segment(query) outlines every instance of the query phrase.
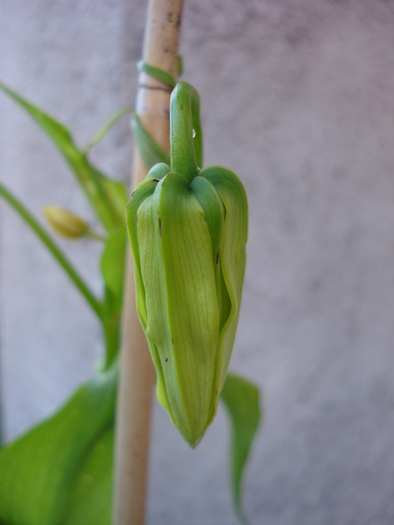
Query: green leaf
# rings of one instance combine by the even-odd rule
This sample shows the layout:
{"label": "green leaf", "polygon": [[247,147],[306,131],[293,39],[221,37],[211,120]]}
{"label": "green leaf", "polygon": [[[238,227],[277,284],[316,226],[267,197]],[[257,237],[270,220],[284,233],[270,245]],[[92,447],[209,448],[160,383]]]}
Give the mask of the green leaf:
{"label": "green leaf", "polygon": [[89,168],[94,171],[94,176],[103,190],[105,195],[105,198],[108,202],[109,207],[112,209],[114,217],[113,225],[107,229],[112,232],[115,229],[125,224],[125,212],[129,198],[129,194],[127,186],[123,183],[110,178],[106,176],[89,164]]}
{"label": "green leaf", "polygon": [[48,250],[57,262],[68,275],[72,282],[84,297],[93,310],[102,321],[102,305],[94,295],[77,271],[57,245],[29,211],[21,201],[19,201],[0,181],[0,195],[14,210],[22,219],[31,230],[35,233],[42,243]]}
{"label": "green leaf", "polygon": [[101,257],[100,267],[106,286],[111,290],[118,300],[119,304],[121,304],[122,297],[125,263],[125,253],[127,234],[125,225],[112,234],[107,241]]}
{"label": "green leaf", "polygon": [[230,455],[232,492],[235,509],[240,522],[246,525],[250,524],[243,509],[242,494],[242,483],[244,471],[249,452],[259,424],[261,412],[260,414],[259,392],[258,388],[250,382],[232,373],[228,373],[222,390],[221,397],[230,415],[232,430]]}
{"label": "green leaf", "polygon": [[104,333],[106,348],[106,354],[104,364],[104,370],[112,364],[118,353],[120,341],[120,328],[125,268],[126,238],[127,240],[126,226],[123,226],[113,233],[107,241],[101,257],[100,266],[104,281],[104,313],[103,317]]}
{"label": "green leaf", "polygon": [[29,102],[0,82],[0,89],[10,97],[34,119],[56,146],[74,173],[88,200],[93,210],[106,229],[111,232],[124,223],[124,211],[127,205],[128,196],[126,187],[123,183],[110,179],[98,170],[89,162],[86,154],[76,146],[73,138],[68,128],[51,116]]}
{"label": "green leaf", "polygon": [[111,370],[84,384],[57,413],[0,451],[0,524],[7,525],[110,525],[109,517],[111,505],[113,430],[117,379],[117,368],[115,364]]}
{"label": "green leaf", "polygon": [[112,426],[105,431],[95,443],[92,449],[81,466],[70,493],[67,508],[67,512],[64,517],[63,525],[110,525],[111,521],[112,507],[112,496],[114,433],[114,427]]}
{"label": "green leaf", "polygon": [[114,126],[117,121],[125,115],[130,113],[134,110],[131,108],[126,108],[119,111],[112,116],[110,118],[98,132],[91,140],[84,149],[84,152],[87,153],[96,145],[103,139],[110,129]]}
{"label": "green leaf", "polygon": [[132,126],[137,144],[139,152],[148,172],[155,164],[164,163],[168,164],[169,156],[154,140],[142,125],[137,115],[135,114],[132,120]]}
{"label": "green leaf", "polygon": [[174,88],[176,84],[176,81],[171,74],[164,70],[160,68],[151,65],[141,60],[137,65],[139,71],[144,72],[148,75],[158,80],[162,83],[170,87],[170,88]]}

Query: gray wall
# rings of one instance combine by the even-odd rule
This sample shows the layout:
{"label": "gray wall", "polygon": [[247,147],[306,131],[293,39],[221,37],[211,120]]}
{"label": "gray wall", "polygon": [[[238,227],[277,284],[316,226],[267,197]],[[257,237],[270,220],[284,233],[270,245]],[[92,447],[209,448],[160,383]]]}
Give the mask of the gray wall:
{"label": "gray wall", "polygon": [[[206,164],[224,164],[239,173],[250,195],[250,230],[245,291],[232,367],[264,387],[265,423],[255,448],[246,483],[246,503],[254,525],[328,524],[391,525],[394,521],[394,190],[394,2],[386,1],[188,0],[185,11],[181,50],[186,66],[184,78],[194,84],[201,94],[204,123]],[[0,10],[0,77],[70,125],[83,144],[116,109],[133,103],[136,80],[135,62],[140,58],[146,2],[75,0],[3,0]],[[11,438],[56,408],[77,384],[92,374],[92,363],[101,353],[99,327],[61,272],[17,218],[1,203],[0,260],[1,385],[6,437]],[[221,412],[197,450],[190,451],[170,424],[164,410],[154,406],[148,525],[235,525],[226,481],[226,418]],[[16,107],[0,96],[0,177],[38,214],[45,203],[62,204],[90,217],[82,197],[75,192],[75,183],[49,143]],[[117,177],[128,180],[132,141],[124,120],[95,152],[95,160]],[[96,272],[97,247],[89,242],[67,246],[71,256],[96,291],[101,287]]]}

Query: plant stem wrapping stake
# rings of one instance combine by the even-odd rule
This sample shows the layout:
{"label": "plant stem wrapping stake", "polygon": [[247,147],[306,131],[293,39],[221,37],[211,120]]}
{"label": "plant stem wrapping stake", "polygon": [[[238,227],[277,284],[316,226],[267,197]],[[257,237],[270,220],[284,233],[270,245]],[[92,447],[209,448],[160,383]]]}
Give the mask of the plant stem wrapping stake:
{"label": "plant stem wrapping stake", "polygon": [[143,182],[137,187],[130,200],[127,213],[128,230],[134,260],[137,308],[140,321],[146,336],[157,375],[156,396],[184,438],[194,448],[198,444],[215,415],[220,394],[226,376],[237,327],[245,268],[248,221],[247,195],[236,173],[217,165],[200,170],[202,159],[202,135],[199,117],[199,96],[196,90],[185,82],[179,82],[172,93],[170,107],[170,141],[171,145],[170,166],[160,163],[152,168]]}

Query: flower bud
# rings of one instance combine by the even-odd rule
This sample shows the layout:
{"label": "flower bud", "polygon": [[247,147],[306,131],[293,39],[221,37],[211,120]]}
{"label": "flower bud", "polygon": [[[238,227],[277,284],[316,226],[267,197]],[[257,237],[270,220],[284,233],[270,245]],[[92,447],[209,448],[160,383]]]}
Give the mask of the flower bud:
{"label": "flower bud", "polygon": [[89,230],[89,224],[73,213],[65,209],[55,206],[46,206],[43,211],[47,220],[56,233],[68,238],[75,239],[85,236]]}
{"label": "flower bud", "polygon": [[[182,81],[174,90],[171,100],[171,168],[163,163],[154,166],[132,195],[127,212],[127,223],[134,261],[137,308],[140,320],[147,339],[157,375],[156,391],[159,402],[167,411],[173,423],[193,448],[198,444],[215,415],[220,393],[224,383],[235,337],[239,313],[246,259],[245,248],[247,240],[248,213],[246,192],[236,174],[225,168],[215,166],[201,170],[197,168],[193,143],[193,129],[201,131],[194,114],[198,105],[197,91]],[[180,126],[183,134],[178,135]]]}

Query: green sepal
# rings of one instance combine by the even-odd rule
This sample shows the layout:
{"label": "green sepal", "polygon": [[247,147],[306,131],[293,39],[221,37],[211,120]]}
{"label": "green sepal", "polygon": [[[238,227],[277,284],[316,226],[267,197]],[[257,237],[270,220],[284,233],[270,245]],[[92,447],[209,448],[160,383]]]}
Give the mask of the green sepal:
{"label": "green sepal", "polygon": [[166,176],[170,171],[170,167],[167,164],[163,163],[159,163],[157,164],[151,168],[145,179],[153,179],[160,180]]}
{"label": "green sepal", "polygon": [[220,385],[223,386],[234,342],[240,309],[244,276],[246,263],[246,248],[248,229],[248,206],[246,192],[237,175],[229,169],[218,166],[212,166],[201,171],[200,176],[205,178],[212,183],[219,195],[224,205],[225,213],[223,232],[223,240],[220,257],[220,263],[225,287],[231,307],[226,323],[221,332],[219,345],[220,347],[222,368]]}
{"label": "green sepal", "polygon": [[146,321],[145,291],[142,279],[138,237],[137,228],[137,214],[140,204],[155,191],[157,183],[156,179],[146,179],[141,183],[139,184],[131,196],[127,209],[126,218],[128,233],[134,261],[134,267],[136,290],[136,294],[137,310],[141,324],[144,330],[146,329]]}
{"label": "green sepal", "polygon": [[212,257],[217,265],[219,261],[220,249],[222,241],[224,217],[224,210],[222,202],[216,190],[210,181],[203,177],[197,176],[192,181],[190,184],[190,192],[195,196],[204,212],[204,216],[208,226],[212,247]]}
{"label": "green sepal", "polygon": [[209,230],[200,204],[191,193],[187,183],[180,175],[171,172],[163,181],[160,193],[159,212],[161,223],[161,247],[167,296],[167,307],[171,334],[173,341],[173,350],[184,411],[184,420],[176,425],[191,446],[196,446],[213,417],[212,399],[218,396],[219,392],[213,392],[219,325],[219,313],[216,295],[215,274]]}
{"label": "green sepal", "polygon": [[[172,419],[172,412],[166,389],[168,376],[176,389],[177,381],[174,361],[171,357],[172,343],[166,305],[166,294],[160,242],[161,226],[158,211],[158,205],[162,180],[157,183],[154,193],[153,193],[141,202],[134,217],[134,222],[136,226],[136,235],[138,239],[138,264],[140,272],[140,279],[136,280],[136,286],[138,290],[142,289],[140,296],[145,298],[142,307],[142,312],[145,312],[145,324],[144,328],[152,358],[156,371],[156,392],[158,400],[167,411]],[[137,307],[141,308],[142,301],[137,303]],[[162,370],[165,363],[165,371]]]}

